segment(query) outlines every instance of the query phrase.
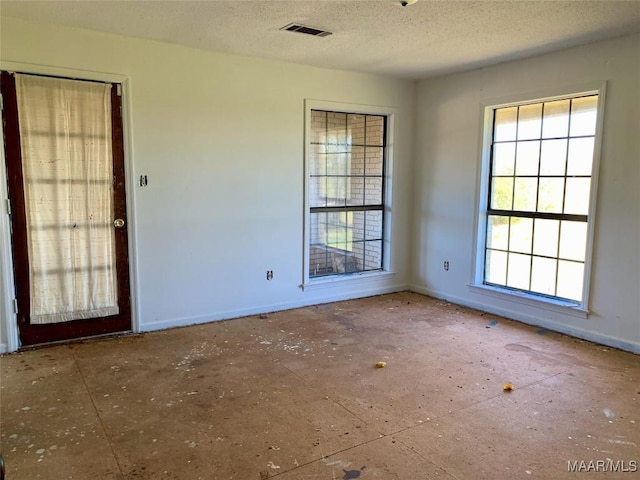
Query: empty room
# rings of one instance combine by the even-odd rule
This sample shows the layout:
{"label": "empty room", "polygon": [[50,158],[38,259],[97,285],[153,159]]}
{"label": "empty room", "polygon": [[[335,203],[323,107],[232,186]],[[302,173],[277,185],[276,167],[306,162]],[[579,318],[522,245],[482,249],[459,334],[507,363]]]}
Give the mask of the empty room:
{"label": "empty room", "polygon": [[0,89],[2,104],[0,185],[0,472],[2,480],[64,479],[129,480],[333,480],[638,478],[640,461],[640,0],[494,1],[394,0],[0,1]]}

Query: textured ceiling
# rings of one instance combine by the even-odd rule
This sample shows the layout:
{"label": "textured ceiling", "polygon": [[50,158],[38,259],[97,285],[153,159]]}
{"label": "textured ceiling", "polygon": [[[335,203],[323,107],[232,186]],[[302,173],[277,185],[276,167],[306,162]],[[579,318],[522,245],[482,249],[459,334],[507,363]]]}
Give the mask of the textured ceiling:
{"label": "textured ceiling", "polygon": [[[404,8],[395,0],[273,0],[251,1],[240,0],[180,1],[19,1],[1,0],[0,15],[162,41],[215,51],[281,60],[324,67],[374,73],[406,78],[421,78],[483,66],[640,31],[640,0],[574,1],[485,1],[421,0]],[[292,21],[331,31],[333,35],[321,38],[278,30]]]}

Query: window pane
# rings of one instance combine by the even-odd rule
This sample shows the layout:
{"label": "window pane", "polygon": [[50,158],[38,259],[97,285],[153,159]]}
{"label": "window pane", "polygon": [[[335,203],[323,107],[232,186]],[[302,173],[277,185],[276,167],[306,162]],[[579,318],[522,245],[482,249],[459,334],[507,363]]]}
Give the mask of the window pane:
{"label": "window pane", "polygon": [[514,210],[525,211],[536,211],[536,195],[538,180],[537,178],[520,178],[516,177],[515,181],[514,200]]}
{"label": "window pane", "polygon": [[383,176],[383,147],[366,147],[365,151],[366,155],[365,163],[366,171],[366,175],[374,175]]}
{"label": "window pane", "polygon": [[312,145],[310,154],[311,154],[309,163],[310,175],[326,175],[326,156],[324,153],[324,146],[320,145]]}
{"label": "window pane", "polygon": [[382,205],[382,178],[372,177],[367,177],[365,180],[365,205]]}
{"label": "window pane", "polygon": [[564,212],[568,214],[588,215],[589,205],[590,187],[591,179],[589,178],[567,178]]}
{"label": "window pane", "polygon": [[339,248],[339,243],[341,244],[345,242],[340,242],[340,240],[343,236],[344,232],[339,231],[339,227],[331,223],[327,225],[325,236],[325,240],[324,244],[330,247],[335,247]]}
{"label": "window pane", "polygon": [[359,145],[361,146],[365,144],[365,115],[359,114],[347,114],[347,122],[348,134],[350,138],[350,142],[354,145]]}
{"label": "window pane", "polygon": [[519,106],[518,127],[518,131],[517,136],[518,140],[534,139],[539,138],[541,134],[542,110],[542,103]]}
{"label": "window pane", "polygon": [[366,145],[371,145],[384,146],[384,117],[380,116],[373,116],[369,115],[366,119]]}
{"label": "window pane", "polygon": [[597,106],[597,94],[583,98],[565,99],[494,109],[494,126],[490,172],[490,189],[489,210],[513,210],[512,214],[506,213],[502,216],[488,215],[486,229],[485,281],[535,293],[580,301],[587,245],[587,222],[573,220],[587,218],[589,207]]}
{"label": "window pane", "polygon": [[516,175],[521,176],[534,175],[538,175],[540,148],[540,142],[538,141],[517,142],[516,169]]}
{"label": "window pane", "polygon": [[383,211],[365,211],[366,219],[366,225],[365,234],[367,240],[382,240],[383,222]]}
{"label": "window pane", "polygon": [[491,215],[488,219],[487,232],[487,248],[506,250],[508,249],[509,231],[509,217],[501,216],[495,216]]}
{"label": "window pane", "polygon": [[561,101],[547,102],[544,104],[543,125],[542,137],[545,138],[564,137],[568,135],[569,111],[570,100],[559,100]]}
{"label": "window pane", "polygon": [[491,208],[495,209],[510,210],[512,209],[513,186],[513,178],[509,177],[496,177],[498,178],[493,178],[491,196]]}
{"label": "window pane", "polygon": [[[308,193],[310,206],[315,209],[351,207],[362,205],[383,205],[385,125],[385,116],[332,112],[311,111],[310,139],[309,152],[309,182]],[[365,211],[351,211],[309,212],[309,276],[312,277],[381,269],[382,265],[383,247],[383,228],[384,208],[379,210]]]}
{"label": "window pane", "polygon": [[562,213],[564,189],[564,178],[540,178],[539,182],[538,201],[538,212]]}
{"label": "window pane", "polygon": [[347,196],[347,178],[343,177],[326,177],[326,188],[327,206],[343,206],[346,204]]}
{"label": "window pane", "polygon": [[333,112],[327,112],[327,126],[326,143],[336,145],[347,145],[347,116],[345,113]]}
{"label": "window pane", "polygon": [[534,236],[533,251],[534,255],[557,257],[558,251],[558,239],[560,222],[558,220],[540,219],[536,219],[534,223]]}
{"label": "window pane", "polygon": [[584,265],[581,263],[564,261],[560,260],[558,263],[558,273],[557,296],[578,301],[582,300],[582,295],[584,275]]}
{"label": "window pane", "polygon": [[517,117],[517,107],[511,107],[507,108],[502,108],[495,111],[494,141],[512,141],[516,139]]}
{"label": "window pane", "polygon": [[512,142],[507,143],[494,144],[493,163],[493,169],[492,174],[495,176],[502,176],[506,175],[510,176],[514,174],[515,148],[516,144]]}
{"label": "window pane", "polygon": [[321,173],[328,175],[344,175],[348,174],[349,170],[349,156],[344,153],[330,153],[326,155],[326,173]]}
{"label": "window pane", "polygon": [[352,221],[351,225],[352,229],[352,238],[354,242],[361,242],[365,240],[382,240],[383,215],[383,211],[360,211],[358,212],[352,212]]}
{"label": "window pane", "polygon": [[565,171],[567,152],[567,139],[559,139],[557,140],[546,140],[542,142],[541,151],[540,175],[544,176],[555,175],[564,175]]}
{"label": "window pane", "polygon": [[326,206],[326,177],[311,177],[309,183],[309,202],[311,207],[322,207]]}
{"label": "window pane", "polygon": [[312,213],[309,220],[311,228],[310,233],[310,241],[311,245],[320,246],[329,246],[349,250],[352,238],[351,228],[352,222],[350,212],[321,212],[319,213]]}
{"label": "window pane", "polygon": [[326,213],[312,213],[310,216],[310,239],[309,262],[309,268],[310,276],[317,276],[332,273],[332,268],[330,262],[329,251],[325,248],[326,240],[326,223],[327,225]]}
{"label": "window pane", "polygon": [[352,216],[352,240],[355,242],[362,242],[365,238],[365,213],[367,212],[361,211],[356,212],[351,212]]}
{"label": "window pane", "polygon": [[350,212],[330,212],[326,214],[327,216],[327,222],[326,229],[325,244],[330,247],[348,251],[351,250],[352,233],[350,226]]}
{"label": "window pane", "polygon": [[312,213],[310,216],[310,242],[312,245],[325,243],[326,227],[327,222],[326,213]]}
{"label": "window pane", "polygon": [[585,222],[561,221],[560,246],[559,257],[564,259],[575,260],[584,262],[586,257],[586,249],[587,223]]}
{"label": "window pane", "polygon": [[351,273],[355,272],[362,271],[361,257],[357,255],[352,252],[345,252],[343,257],[342,256],[337,259],[342,263],[339,263],[338,271],[341,273]]}
{"label": "window pane", "polygon": [[326,112],[313,110],[312,109],[311,114],[310,139],[311,143],[318,143],[325,144],[326,122]]}
{"label": "window pane", "polygon": [[569,147],[567,171],[567,175],[583,175],[590,176],[592,171],[594,144],[594,137],[589,137],[587,138],[581,138],[571,139],[569,142]]}
{"label": "window pane", "polygon": [[513,217],[512,216],[511,221],[509,249],[511,251],[526,253],[531,253],[532,245],[533,219]]}
{"label": "window pane", "polygon": [[342,144],[324,144],[324,147],[325,153],[330,154],[343,154],[347,153],[351,150],[351,146]]}
{"label": "window pane", "polygon": [[349,174],[363,176],[365,173],[365,148],[356,146],[351,148],[351,152],[349,156]]}
{"label": "window pane", "polygon": [[[310,276],[314,276],[380,269],[382,265],[382,237],[381,224],[382,212],[323,212],[310,214],[310,253],[309,268]],[[369,236],[371,240],[362,239],[363,234]]]}
{"label": "window pane", "polygon": [[533,257],[532,262],[531,291],[551,296],[555,295],[555,284],[556,276],[557,260],[538,257]]}
{"label": "window pane", "polygon": [[364,270],[374,270],[382,268],[382,241],[368,241],[364,243]]}
{"label": "window pane", "polygon": [[348,205],[364,205],[365,183],[365,177],[349,177],[348,181],[350,185],[350,195],[348,199]]}
{"label": "window pane", "polygon": [[486,254],[485,277],[485,282],[501,285],[506,285],[507,259],[507,253],[493,250],[487,250]]}
{"label": "window pane", "polygon": [[507,276],[507,286],[520,289],[527,290],[529,289],[531,258],[529,255],[525,255],[514,253],[509,253],[508,260],[509,262]]}
{"label": "window pane", "polygon": [[590,96],[588,97],[572,99],[570,131],[570,136],[595,135],[596,123],[597,96]]}

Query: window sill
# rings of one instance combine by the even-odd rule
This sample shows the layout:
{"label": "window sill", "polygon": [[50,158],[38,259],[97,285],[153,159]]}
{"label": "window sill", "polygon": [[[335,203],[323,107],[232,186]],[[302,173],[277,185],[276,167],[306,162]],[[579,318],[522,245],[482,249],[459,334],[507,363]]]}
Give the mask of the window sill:
{"label": "window sill", "polygon": [[578,304],[568,301],[541,297],[534,295],[493,286],[473,284],[468,284],[469,290],[475,293],[489,296],[503,300],[517,303],[536,308],[540,308],[554,312],[573,316],[581,318],[588,318],[589,311]]}
{"label": "window sill", "polygon": [[387,271],[375,271],[373,272],[369,272],[355,273],[343,275],[338,275],[322,277],[308,280],[307,283],[301,285],[300,288],[304,291],[311,291],[344,286],[346,284],[359,284],[388,279],[395,277],[396,273]]}

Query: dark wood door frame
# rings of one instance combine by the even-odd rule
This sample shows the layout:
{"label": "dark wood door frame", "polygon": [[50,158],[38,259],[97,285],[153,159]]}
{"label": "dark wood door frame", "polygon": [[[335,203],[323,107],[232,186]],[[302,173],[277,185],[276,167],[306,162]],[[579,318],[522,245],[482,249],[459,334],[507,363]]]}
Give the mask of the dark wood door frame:
{"label": "dark wood door frame", "polygon": [[26,209],[24,193],[18,110],[14,74],[2,70],[0,77],[0,84],[3,100],[2,118],[3,122],[8,193],[11,203],[11,237],[17,307],[17,321],[19,332],[20,344],[24,346],[127,331],[132,330],[128,251],[128,237],[125,184],[126,186],[122,115],[122,105],[118,84],[112,83],[111,94],[112,124],[112,139],[114,186],[114,217],[125,220],[124,227],[115,230],[115,243],[119,314],[99,319],[75,320],[67,322],[42,325],[30,325],[30,284],[28,264],[28,246],[26,233]]}

